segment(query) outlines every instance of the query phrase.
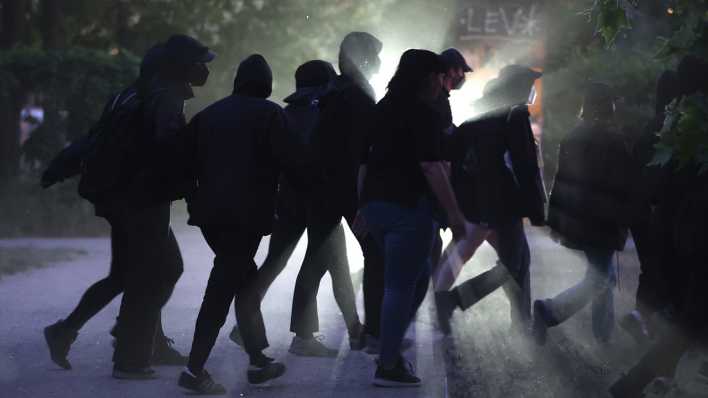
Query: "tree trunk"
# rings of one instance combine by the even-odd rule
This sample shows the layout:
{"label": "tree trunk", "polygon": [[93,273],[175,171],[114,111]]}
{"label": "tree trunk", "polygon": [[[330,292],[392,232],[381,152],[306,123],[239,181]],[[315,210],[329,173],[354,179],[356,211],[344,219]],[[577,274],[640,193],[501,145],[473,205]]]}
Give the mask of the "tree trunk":
{"label": "tree trunk", "polygon": [[66,31],[64,23],[64,16],[62,11],[61,0],[41,0],[40,11],[41,9],[40,30],[42,35],[43,43],[45,49],[57,49],[64,48],[66,44]]}
{"label": "tree trunk", "polygon": [[27,9],[28,4],[27,0],[0,0],[2,7],[2,19],[0,25],[0,49],[8,49],[17,46],[20,42],[26,29],[27,21],[25,17],[25,13]]}

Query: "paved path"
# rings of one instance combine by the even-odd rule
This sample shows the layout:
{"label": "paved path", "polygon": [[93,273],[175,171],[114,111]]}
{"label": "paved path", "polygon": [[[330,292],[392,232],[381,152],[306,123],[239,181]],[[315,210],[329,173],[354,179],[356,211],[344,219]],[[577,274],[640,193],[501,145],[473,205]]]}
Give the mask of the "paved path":
{"label": "paved path", "polygon": [[[223,330],[207,366],[215,378],[226,385],[232,397],[446,397],[602,397],[607,385],[638,353],[621,332],[609,347],[596,347],[586,332],[589,320],[587,310],[569,324],[551,332],[548,346],[540,350],[508,336],[508,304],[502,294],[496,292],[467,313],[455,313],[453,324],[456,330],[452,338],[444,339],[435,331],[431,306],[426,302],[409,334],[416,339],[416,346],[408,353],[424,382],[423,388],[411,390],[376,389],[370,385],[374,370],[373,356],[349,350],[344,326],[332,296],[329,278],[325,278],[319,294],[321,332],[329,345],[341,347],[337,359],[298,358],[288,354],[290,307],[297,267],[305,251],[302,241],[285,272],[277,279],[262,304],[271,345],[268,353],[283,360],[289,372],[269,387],[253,388],[245,383],[246,355],[226,337],[233,323],[232,315]],[[74,248],[84,250],[87,254],[74,261],[3,278],[0,282],[0,397],[179,397],[185,393],[175,385],[180,368],[159,368],[161,379],[143,382],[118,381],[111,378],[111,339],[108,333],[118,309],[118,299],[85,326],[71,350],[70,358],[75,368],[71,371],[60,370],[50,361],[41,332],[43,327],[66,315],[75,305],[84,289],[107,272],[110,252],[108,239],[22,239],[0,241],[0,246],[25,246]],[[181,226],[177,234],[185,262],[185,271],[164,313],[165,330],[183,353],[188,351],[198,310],[213,256],[196,229]],[[545,296],[566,287],[581,275],[584,268],[577,254],[558,247],[537,230],[531,235],[534,249],[534,296]],[[497,259],[492,250],[485,245],[462,274],[463,279],[481,271]],[[627,264],[623,280],[636,280],[636,261],[630,250],[621,260]],[[629,307],[635,286],[623,286],[618,313]],[[361,267],[361,255],[351,241],[349,252],[354,273]],[[265,238],[257,254],[260,261],[264,256],[268,242]]]}

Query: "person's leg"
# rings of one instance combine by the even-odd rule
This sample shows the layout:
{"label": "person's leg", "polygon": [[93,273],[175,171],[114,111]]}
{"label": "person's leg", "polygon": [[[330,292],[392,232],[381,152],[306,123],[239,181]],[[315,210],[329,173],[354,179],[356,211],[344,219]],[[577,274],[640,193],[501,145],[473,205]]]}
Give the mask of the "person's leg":
{"label": "person's leg", "polygon": [[123,291],[122,280],[120,274],[122,265],[123,247],[123,242],[120,240],[125,238],[118,229],[122,228],[115,222],[111,222],[111,264],[109,274],[107,277],[95,283],[88,288],[80,300],[77,306],[67,317],[64,321],[64,325],[76,331],[80,330],[88,320],[94,316]]}
{"label": "person's leg", "polygon": [[[237,287],[242,287],[253,277],[255,266],[253,259],[258,247],[259,238],[220,228],[216,229],[204,227],[202,231],[206,241],[215,253],[214,263],[197,319],[192,346],[189,358],[188,368],[194,375],[201,374],[229,311],[230,305],[236,294]],[[251,317],[244,317],[239,321],[244,322],[241,326],[244,331],[244,341],[247,351],[263,349],[253,337],[250,327]],[[237,314],[241,315],[241,309],[247,307],[243,305],[237,307]],[[250,304],[247,296],[243,300]]]}
{"label": "person's leg", "polygon": [[463,267],[472,257],[481,244],[490,237],[493,232],[484,226],[477,224],[466,222],[466,233],[465,238],[457,242],[451,242],[445,250],[437,265],[433,263],[434,274],[433,278],[434,282],[434,287],[436,292],[446,292],[450,290]]}
{"label": "person's leg", "polygon": [[293,298],[291,322],[290,330],[298,336],[304,338],[310,338],[319,328],[317,305],[317,295],[321,279],[327,271],[328,265],[326,260],[328,255],[327,250],[331,246],[326,243],[331,239],[339,220],[335,222],[330,220],[309,222],[307,228],[308,244],[304,260],[296,280]]}
{"label": "person's leg", "polygon": [[114,358],[116,371],[146,369],[150,365],[153,352],[154,340],[161,309],[167,299],[171,289],[166,289],[166,280],[173,276],[166,276],[165,254],[169,249],[169,205],[161,205],[124,216],[130,239],[127,252],[126,269],[123,275],[124,293],[121,305]]}
{"label": "person's leg", "polygon": [[381,324],[381,346],[380,357],[381,365],[385,368],[394,368],[400,359],[400,353],[401,343],[411,320],[411,314],[416,303],[416,291],[420,287],[419,283],[423,277],[429,277],[429,266],[430,252],[433,241],[433,222],[432,217],[421,209],[410,210],[404,209],[401,223],[391,223],[384,235],[385,285]]}
{"label": "person's leg", "polygon": [[510,303],[510,315],[512,324],[524,330],[528,327],[531,319],[530,272],[530,251],[523,225],[522,219],[496,227],[497,249],[501,263],[506,266],[512,278],[503,285],[505,293]]}
{"label": "person's leg", "polygon": [[258,270],[256,282],[261,297],[264,297],[270,286],[285,267],[293,252],[305,229],[305,221],[300,217],[292,217],[283,215],[274,222],[273,231],[271,235],[267,254],[266,258]]}
{"label": "person's leg", "polygon": [[358,338],[361,331],[361,326],[356,307],[355,295],[351,279],[350,270],[347,255],[346,240],[342,224],[340,222],[335,228],[330,239],[327,242],[328,247],[323,248],[324,256],[328,257],[328,268],[332,281],[333,294],[336,302],[343,316],[350,338]]}
{"label": "person's leg", "polygon": [[380,335],[380,324],[381,314],[384,292],[384,259],[382,250],[376,243],[372,235],[368,233],[361,244],[364,256],[363,294],[365,311],[365,324],[364,328],[366,333],[374,338],[378,339]]}
{"label": "person's leg", "polygon": [[612,264],[613,251],[602,249],[586,249],[585,254],[588,260],[588,264],[585,277],[574,286],[560,293],[551,299],[545,301],[545,305],[556,324],[563,322],[578,312],[599,295],[604,293],[612,285],[608,273]]}
{"label": "person's leg", "polygon": [[94,316],[124,290],[120,273],[123,271],[124,258],[124,240],[119,219],[111,223],[112,218],[108,220],[111,225],[111,264],[109,273],[107,277],[95,283],[86,290],[75,309],[66,318],[46,327],[44,331],[45,339],[49,348],[51,360],[64,369],[72,369],[71,365],[67,358],[71,345],[76,339],[79,330],[84,326],[86,322]]}

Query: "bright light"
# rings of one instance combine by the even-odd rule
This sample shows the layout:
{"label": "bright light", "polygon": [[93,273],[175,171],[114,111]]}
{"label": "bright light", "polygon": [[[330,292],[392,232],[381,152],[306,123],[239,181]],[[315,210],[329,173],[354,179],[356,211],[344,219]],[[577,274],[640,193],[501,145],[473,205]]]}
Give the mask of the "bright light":
{"label": "bright light", "polygon": [[673,15],[675,11],[674,10],[673,8],[669,8],[668,7],[667,12],[669,15]]}

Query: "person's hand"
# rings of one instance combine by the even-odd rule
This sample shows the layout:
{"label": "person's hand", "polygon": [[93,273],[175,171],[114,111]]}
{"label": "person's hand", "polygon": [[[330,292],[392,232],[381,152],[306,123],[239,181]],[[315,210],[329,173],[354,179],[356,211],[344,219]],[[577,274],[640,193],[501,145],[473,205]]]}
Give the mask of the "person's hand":
{"label": "person's hand", "polygon": [[364,217],[359,210],[358,211],[351,226],[352,232],[357,239],[361,240],[367,236],[368,232],[368,226]]}

